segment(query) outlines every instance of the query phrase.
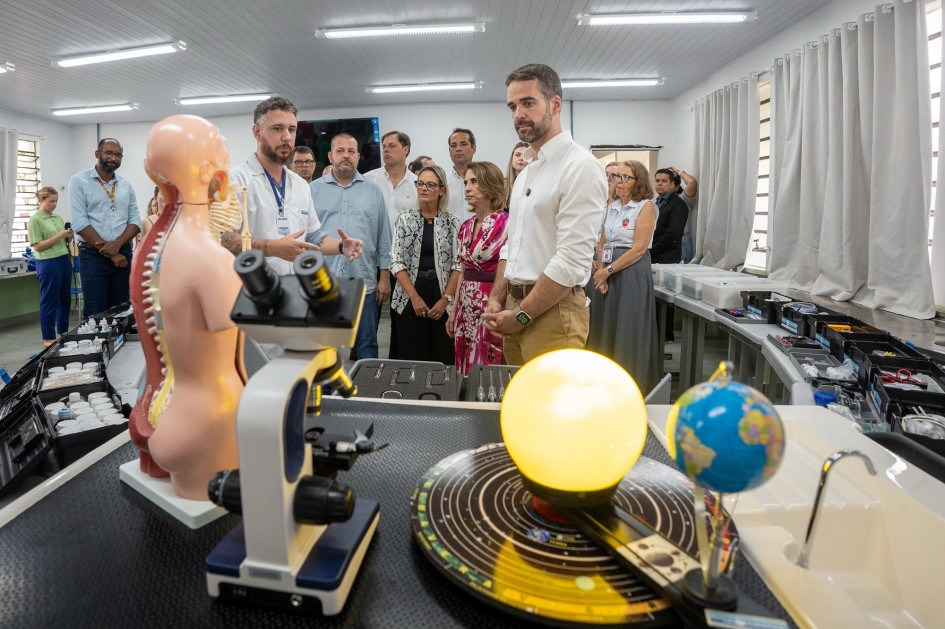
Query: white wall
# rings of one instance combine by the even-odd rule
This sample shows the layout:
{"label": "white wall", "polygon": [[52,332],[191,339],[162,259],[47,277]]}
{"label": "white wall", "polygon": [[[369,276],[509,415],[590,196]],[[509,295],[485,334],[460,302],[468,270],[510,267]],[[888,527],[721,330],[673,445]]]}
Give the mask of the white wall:
{"label": "white wall", "polygon": [[[450,165],[447,147],[448,136],[454,127],[465,127],[473,130],[477,140],[476,159],[495,162],[504,172],[512,148],[518,139],[513,129],[509,112],[503,103],[468,103],[306,110],[299,112],[299,120],[311,120],[378,116],[381,133],[396,129],[409,134],[412,144],[411,156],[429,155],[440,165]],[[578,102],[574,104],[574,138],[583,145],[616,143],[665,144],[672,134],[672,125],[654,124],[666,107],[666,101],[630,101],[607,103]],[[132,181],[138,194],[140,210],[150,197],[153,185],[145,174],[142,166],[147,135],[153,123],[103,124],[100,129],[101,137],[115,137],[122,142],[125,155],[120,174]],[[255,150],[255,142],[251,134],[252,118],[250,111],[246,115],[211,118],[229,142],[232,165],[244,162]],[[562,109],[562,124],[567,129],[571,123],[571,103],[565,102]],[[95,125],[85,125],[84,136],[95,131]]]}
{"label": "white wall", "polygon": [[[42,185],[48,185],[60,190],[61,201],[65,200],[67,186],[69,179],[77,169],[75,135],[75,129],[71,126],[13,113],[0,111],[0,127],[16,130],[20,135],[37,136],[41,138],[40,149],[40,160],[42,172]],[[68,203],[61,203],[56,212],[69,221]],[[90,151],[89,158],[94,159]]]}
{"label": "white wall", "polygon": [[699,99],[753,72],[760,72],[773,65],[775,59],[814,40],[846,22],[855,21],[859,15],[871,12],[881,4],[875,0],[835,0],[830,4],[808,16],[769,40],[720,69],[675,99],[667,108],[666,116],[676,121],[675,135],[667,140],[668,144],[667,150],[661,154],[661,164],[672,162],[678,167],[685,169],[691,166],[694,154],[694,113],[688,110]]}

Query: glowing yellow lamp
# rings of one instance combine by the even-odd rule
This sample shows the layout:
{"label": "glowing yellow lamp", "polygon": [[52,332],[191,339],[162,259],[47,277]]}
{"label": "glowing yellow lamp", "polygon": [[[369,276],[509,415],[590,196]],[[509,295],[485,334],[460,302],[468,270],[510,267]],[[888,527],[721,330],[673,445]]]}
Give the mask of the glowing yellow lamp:
{"label": "glowing yellow lamp", "polygon": [[566,349],[545,354],[529,362],[517,372],[506,390],[501,409],[501,430],[508,452],[522,474],[526,486],[533,494],[552,503],[567,506],[587,506],[609,501],[620,481],[637,461],[642,451],[647,431],[646,407],[638,386],[623,368],[604,356],[586,350]]}

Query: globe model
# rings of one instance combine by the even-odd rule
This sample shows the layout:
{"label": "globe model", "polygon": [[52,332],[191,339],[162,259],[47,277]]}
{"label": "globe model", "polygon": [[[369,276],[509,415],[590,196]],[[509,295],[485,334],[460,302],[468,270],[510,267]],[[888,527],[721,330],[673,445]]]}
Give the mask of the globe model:
{"label": "globe model", "polygon": [[701,383],[683,393],[671,410],[667,426],[667,433],[670,455],[685,474],[695,482],[711,490],[723,493],[739,492],[756,487],[767,481],[779,468],[783,455],[785,441],[783,424],[773,405],[763,394],[745,384],[723,380]]}
{"label": "globe model", "polygon": [[620,481],[641,455],[647,432],[646,406],[638,387],[628,373],[609,358],[586,350],[566,349],[544,354],[530,361],[515,374],[503,397],[500,419],[503,439],[509,453],[522,475],[525,486],[534,494],[554,504],[573,506],[585,506],[609,500]]}

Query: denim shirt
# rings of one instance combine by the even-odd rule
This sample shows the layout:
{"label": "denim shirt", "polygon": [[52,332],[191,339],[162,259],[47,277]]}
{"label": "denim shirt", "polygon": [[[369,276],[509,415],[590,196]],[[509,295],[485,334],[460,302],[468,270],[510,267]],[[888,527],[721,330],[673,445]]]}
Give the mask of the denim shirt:
{"label": "denim shirt", "polygon": [[[415,282],[419,268],[424,221],[419,209],[402,212],[397,218],[393,243],[390,270],[394,275],[403,270],[407,271],[411,282]],[[461,272],[462,264],[457,254],[458,250],[457,238],[461,220],[446,210],[440,210],[434,220],[434,259],[436,272],[441,292],[445,292],[450,274],[454,271]],[[391,307],[400,314],[410,300],[398,281],[393,289]],[[452,304],[446,310],[451,310]]]}
{"label": "denim shirt", "polygon": [[375,183],[368,181],[359,172],[347,186],[341,186],[330,173],[310,183],[310,187],[315,209],[321,223],[321,228],[328,234],[337,235],[339,226],[351,237],[362,240],[362,255],[352,263],[343,255],[328,257],[326,262],[330,271],[337,276],[355,276],[364,280],[366,292],[370,293],[376,291],[377,269],[388,269],[390,265],[391,237],[386,205],[382,191]]}

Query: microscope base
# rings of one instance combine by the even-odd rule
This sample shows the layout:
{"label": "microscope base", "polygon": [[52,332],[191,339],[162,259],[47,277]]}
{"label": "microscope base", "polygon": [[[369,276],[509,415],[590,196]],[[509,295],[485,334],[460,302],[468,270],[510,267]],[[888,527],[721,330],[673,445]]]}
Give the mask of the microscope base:
{"label": "microscope base", "polygon": [[351,518],[346,522],[330,524],[319,539],[297,572],[269,570],[263,575],[244,574],[242,565],[246,558],[243,522],[236,526],[217,546],[206,559],[208,589],[211,596],[227,601],[276,607],[323,615],[336,615],[342,610],[376,528],[379,517],[379,503],[373,500],[358,498]]}

